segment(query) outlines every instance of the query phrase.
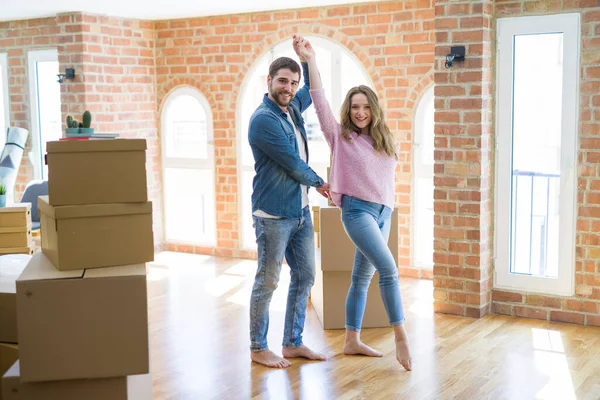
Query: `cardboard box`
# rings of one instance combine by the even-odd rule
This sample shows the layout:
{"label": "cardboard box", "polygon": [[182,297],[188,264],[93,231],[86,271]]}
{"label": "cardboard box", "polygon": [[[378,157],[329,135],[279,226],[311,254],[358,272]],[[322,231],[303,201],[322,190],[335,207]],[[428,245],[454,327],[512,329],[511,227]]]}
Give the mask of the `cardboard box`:
{"label": "cardboard box", "polygon": [[25,382],[114,377],[149,373],[149,351],[146,270],[145,264],[95,269],[67,271],[58,271],[42,252],[36,252],[17,281],[17,316],[21,379]]}
{"label": "cardboard box", "polygon": [[[311,303],[324,329],[345,329],[345,306],[347,295],[351,282],[351,271],[323,271],[317,268],[315,282],[311,292]],[[363,319],[362,328],[369,328],[388,327],[390,326],[388,317],[381,299],[379,288],[379,277],[377,271],[372,279],[368,292],[367,302]]]}
{"label": "cardboard box", "polygon": [[114,378],[92,379],[84,379],[44,382],[34,382],[26,383],[20,382],[20,366],[17,360],[3,376],[4,400],[152,400],[152,380],[150,374]]}
{"label": "cardboard box", "polygon": [[[319,212],[321,248],[321,269],[324,271],[351,271],[353,266],[355,251],[356,248],[348,236],[341,220],[341,210],[337,208],[322,207]],[[392,214],[392,221],[388,244],[397,266],[398,264],[398,212],[395,208]]]}
{"label": "cardboard box", "polygon": [[32,255],[35,251],[35,245],[34,243],[30,243],[27,247],[7,248],[0,248],[0,256],[6,255],[19,254]]}
{"label": "cardboard box", "polygon": [[138,203],[119,203],[52,207],[48,202],[48,196],[40,196],[38,200],[38,208],[40,212],[41,226],[42,250],[52,261],[55,267],[61,271],[142,263],[154,260],[154,244],[152,222],[152,202]]}
{"label": "cardboard box", "polygon": [[28,255],[5,255],[0,257],[0,342],[11,343],[18,343],[17,332],[17,319],[16,296],[16,281],[32,257]]}
{"label": "cardboard box", "polygon": [[146,155],[146,139],[111,139],[109,140],[55,141],[48,142],[46,159],[48,167],[48,195],[52,205],[66,205],[111,203],[147,202]]}
{"label": "cardboard box", "polygon": [[[13,344],[0,343],[0,377],[4,375],[7,370],[17,361],[18,357],[18,346]],[[0,379],[0,400],[3,400],[3,384],[2,379]]]}
{"label": "cardboard box", "polygon": [[0,227],[0,248],[14,248],[27,247],[31,243],[32,239],[31,229],[31,225],[27,226],[17,227]]}
{"label": "cardboard box", "polygon": [[31,226],[31,203],[15,203],[17,204],[8,205],[5,207],[0,207],[0,227],[4,228],[19,227],[26,227]]}

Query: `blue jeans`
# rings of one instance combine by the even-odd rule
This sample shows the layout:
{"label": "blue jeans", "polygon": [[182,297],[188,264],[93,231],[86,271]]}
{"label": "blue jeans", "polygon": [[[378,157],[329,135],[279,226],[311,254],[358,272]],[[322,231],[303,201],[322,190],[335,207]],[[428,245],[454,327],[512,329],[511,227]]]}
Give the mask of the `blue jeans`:
{"label": "blue jeans", "polygon": [[283,347],[302,347],[302,336],[306,315],[309,294],[315,280],[315,262],[314,229],[309,207],[305,207],[300,218],[283,218],[279,219],[265,218],[253,216],[258,250],[258,266],[252,291],[250,306],[250,329],[251,351],[260,351],[268,349],[267,336],[269,324],[269,307],[273,293],[278,285],[284,254],[290,269],[291,275],[286,308],[283,342]]}
{"label": "blue jeans", "polygon": [[346,302],[346,329],[360,331],[365,310],[369,285],[376,269],[379,273],[379,281],[380,293],[391,325],[401,325],[404,321],[404,316],[399,285],[399,277],[397,267],[392,254],[388,247],[388,241],[390,232],[392,211],[389,207],[376,203],[366,201],[350,196],[344,196],[342,202],[342,221],[346,232],[357,248],[355,254],[351,283]]}

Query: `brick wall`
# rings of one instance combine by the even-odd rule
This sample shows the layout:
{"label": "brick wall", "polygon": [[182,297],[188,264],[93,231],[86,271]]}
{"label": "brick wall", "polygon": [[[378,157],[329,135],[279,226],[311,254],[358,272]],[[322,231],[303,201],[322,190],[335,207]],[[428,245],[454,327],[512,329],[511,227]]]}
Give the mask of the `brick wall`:
{"label": "brick wall", "polygon": [[[468,1],[462,2],[437,0],[435,9],[436,17],[435,111],[434,220],[434,310],[441,312],[476,317],[484,316],[490,310],[492,281],[493,175],[493,128],[492,124],[493,106],[492,90],[493,76],[493,21],[494,3],[490,1]],[[456,62],[452,68],[446,70],[444,63],[452,45],[465,45],[467,57],[464,62]]]}
{"label": "brick wall", "polygon": [[581,12],[582,16],[581,67],[578,166],[578,194],[576,250],[575,295],[569,298],[493,290],[493,311],[496,313],[548,320],[600,326],[600,171],[598,167],[600,160],[600,65],[600,8],[597,0],[564,0],[553,2],[536,2],[514,1],[499,2],[496,9],[497,17],[509,17],[546,14],[560,12]]}
{"label": "brick wall", "polygon": [[[75,67],[76,79],[61,84],[62,121],[68,113],[80,121],[83,110],[91,110],[93,117],[93,126],[97,132],[115,132],[126,138],[145,138],[147,142],[147,166],[149,197],[153,204],[154,231],[157,244],[162,240],[161,184],[160,153],[157,131],[154,37],[154,23],[150,22],[75,13],[50,18],[0,23],[0,51],[9,50],[9,85],[11,108],[11,124],[29,129],[31,135],[27,67],[27,52],[32,49],[57,48],[60,72],[67,67]],[[17,198],[20,198],[27,182],[33,178],[33,170],[28,160],[24,157],[17,184]],[[29,139],[26,151],[31,151],[31,139]]]}
{"label": "brick wall", "polygon": [[[202,18],[161,21],[156,23],[156,36],[158,99],[160,106],[169,92],[180,85],[191,85],[201,91],[211,104],[214,123],[218,240],[216,248],[195,248],[187,246],[171,245],[170,249],[226,256],[254,257],[254,253],[241,250],[241,236],[239,231],[238,204],[239,200],[236,151],[238,136],[235,113],[242,83],[251,66],[275,44],[291,37],[294,32],[328,38],[353,53],[363,65],[373,81],[387,114],[387,120],[393,130],[397,132],[401,141],[401,158],[397,176],[396,189],[399,214],[400,265],[404,274],[419,276],[424,273],[410,268],[410,203],[412,136],[412,121],[419,97],[432,82],[434,42],[434,16],[432,0],[410,0],[307,9]],[[245,139],[246,131],[239,136]]]}

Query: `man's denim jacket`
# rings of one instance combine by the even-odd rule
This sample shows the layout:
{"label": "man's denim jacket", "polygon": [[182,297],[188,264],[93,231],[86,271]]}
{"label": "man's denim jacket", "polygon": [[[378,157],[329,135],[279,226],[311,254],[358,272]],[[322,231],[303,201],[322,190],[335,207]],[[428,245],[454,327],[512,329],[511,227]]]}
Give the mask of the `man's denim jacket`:
{"label": "man's denim jacket", "polygon": [[[252,206],[252,213],[259,209],[269,214],[287,218],[298,218],[302,217],[301,196],[301,185],[319,187],[325,183],[299,156],[298,144],[294,129],[287,119],[286,114],[265,94],[262,103],[252,115],[249,125],[249,141],[255,161],[254,167],[256,174],[253,181]],[[298,91],[288,107],[292,112],[292,117],[303,137],[308,161],[308,154],[307,137],[301,113],[305,111],[312,103],[309,91],[309,78],[308,67],[307,63],[302,63],[304,86]]]}

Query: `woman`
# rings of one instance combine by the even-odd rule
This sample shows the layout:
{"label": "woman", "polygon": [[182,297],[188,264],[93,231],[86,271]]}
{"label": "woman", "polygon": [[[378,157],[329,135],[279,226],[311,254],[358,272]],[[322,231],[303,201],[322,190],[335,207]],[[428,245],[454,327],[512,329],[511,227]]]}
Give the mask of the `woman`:
{"label": "woman", "polygon": [[376,269],[379,273],[379,285],[382,298],[390,323],[394,329],[397,361],[407,370],[411,370],[411,360],[399,286],[397,266],[387,244],[390,231],[392,213],[394,206],[394,175],[397,162],[396,142],[392,133],[386,125],[376,94],[366,86],[353,87],[347,94],[341,109],[341,124],[337,123],[325,96],[315,59],[315,52],[310,43],[302,37],[294,36],[294,47],[299,57],[306,60],[309,65],[311,96],[321,127],[332,153],[332,166],[330,175],[331,199],[342,211],[342,221],[347,234],[357,247],[352,273],[352,282],[346,299],[346,331],[344,353],[381,357],[382,353],[361,342],[360,334],[369,285]]}

